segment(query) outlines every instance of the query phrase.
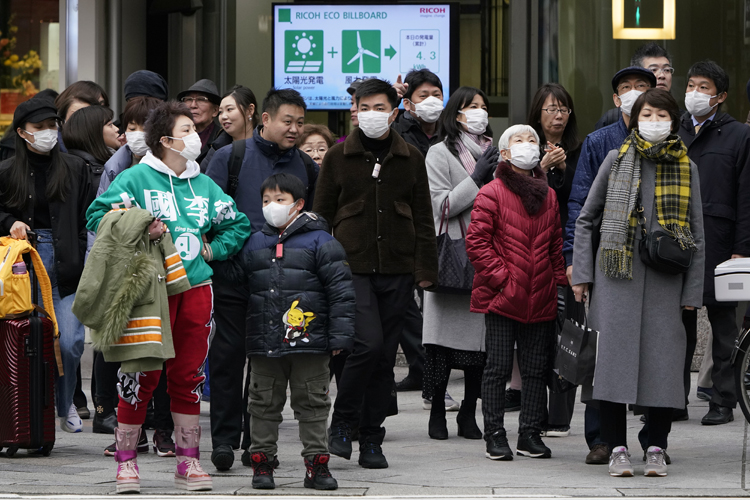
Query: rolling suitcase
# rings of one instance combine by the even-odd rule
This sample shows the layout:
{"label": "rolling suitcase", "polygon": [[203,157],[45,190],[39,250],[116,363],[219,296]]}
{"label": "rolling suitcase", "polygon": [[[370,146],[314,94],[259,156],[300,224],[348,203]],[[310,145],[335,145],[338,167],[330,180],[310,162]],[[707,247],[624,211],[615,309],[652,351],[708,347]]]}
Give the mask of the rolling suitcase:
{"label": "rolling suitcase", "polygon": [[[0,446],[8,457],[13,457],[19,449],[29,449],[41,452],[45,457],[51,453],[55,440],[55,407],[54,390],[55,344],[56,330],[53,312],[51,318],[40,315],[38,306],[33,306],[32,311],[26,314],[6,315],[0,322]],[[27,260],[28,271],[34,304],[38,304],[37,279],[34,263],[41,267],[41,272],[48,282],[48,278],[35,251],[32,259]],[[53,307],[50,302],[47,307]]]}

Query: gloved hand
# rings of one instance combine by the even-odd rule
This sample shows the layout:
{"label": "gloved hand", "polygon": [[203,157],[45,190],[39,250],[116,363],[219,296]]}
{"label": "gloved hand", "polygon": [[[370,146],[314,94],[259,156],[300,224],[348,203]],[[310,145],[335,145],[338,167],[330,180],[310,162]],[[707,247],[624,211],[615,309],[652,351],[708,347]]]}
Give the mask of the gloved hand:
{"label": "gloved hand", "polygon": [[478,160],[474,168],[474,171],[471,175],[471,177],[479,187],[483,186],[489,177],[494,172],[497,167],[500,153],[498,149],[493,146],[489,146]]}

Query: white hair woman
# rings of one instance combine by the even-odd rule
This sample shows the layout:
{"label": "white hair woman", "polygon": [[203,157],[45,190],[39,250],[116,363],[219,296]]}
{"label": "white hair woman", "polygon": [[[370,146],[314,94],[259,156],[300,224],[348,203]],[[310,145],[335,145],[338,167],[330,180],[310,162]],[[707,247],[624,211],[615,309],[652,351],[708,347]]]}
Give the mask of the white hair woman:
{"label": "white hair woman", "polygon": [[475,202],[466,240],[467,253],[475,269],[471,306],[471,312],[485,314],[487,358],[483,375],[482,392],[486,457],[495,460],[513,460],[513,454],[508,444],[504,422],[505,387],[513,368],[514,348],[516,344],[524,393],[519,418],[518,454],[534,458],[550,458],[551,452],[540,438],[546,402],[546,375],[548,370],[557,314],[557,287],[567,284],[562,253],[562,234],[557,200],[553,190],[548,186],[546,175],[539,165],[539,137],[533,128],[527,125],[514,125],[503,133],[498,144],[503,161],[497,167],[494,180],[480,190]]}

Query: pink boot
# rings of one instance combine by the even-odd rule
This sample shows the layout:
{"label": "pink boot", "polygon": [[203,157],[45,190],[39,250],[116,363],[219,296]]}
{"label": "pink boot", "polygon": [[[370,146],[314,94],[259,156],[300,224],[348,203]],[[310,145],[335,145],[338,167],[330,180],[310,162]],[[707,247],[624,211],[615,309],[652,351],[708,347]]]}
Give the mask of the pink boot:
{"label": "pink boot", "polygon": [[137,451],[136,449],[140,434],[141,429],[122,429],[115,427],[116,446],[115,459],[118,465],[116,480],[116,491],[118,494],[123,493],[140,493],[140,483],[139,470],[137,464]]}
{"label": "pink boot", "polygon": [[182,489],[190,491],[207,491],[212,490],[212,480],[209,474],[204,471],[201,466],[199,460],[200,456],[199,449],[199,445],[201,434],[201,426],[185,427],[175,426],[175,448],[177,459],[177,467],[175,475],[175,484],[178,489]]}

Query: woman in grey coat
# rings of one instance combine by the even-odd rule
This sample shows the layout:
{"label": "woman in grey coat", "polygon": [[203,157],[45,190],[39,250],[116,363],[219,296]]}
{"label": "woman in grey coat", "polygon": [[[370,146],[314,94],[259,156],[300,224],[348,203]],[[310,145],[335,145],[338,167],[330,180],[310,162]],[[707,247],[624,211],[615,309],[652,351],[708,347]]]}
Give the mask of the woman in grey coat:
{"label": "woman in grey coat", "polygon": [[[425,159],[430,186],[435,229],[439,234],[444,208],[447,220],[443,221],[443,232],[447,231],[452,239],[465,238],[475,198],[482,186],[492,180],[500,153],[492,144],[492,132],[488,125],[487,98],[481,90],[471,87],[461,87],[450,98],[440,117],[440,142],[430,148]],[[475,419],[476,403],[480,395],[482,374],[485,360],[484,341],[485,328],[483,315],[470,313],[470,289],[466,295],[444,294],[437,292],[425,292],[423,314],[423,343],[425,347],[425,369],[423,395],[427,400],[445,393],[451,369],[462,369],[465,373],[465,389],[464,400],[457,415],[458,435],[471,439],[482,439],[482,434]],[[428,429],[429,436],[434,439],[448,439],[444,404],[432,404]]]}
{"label": "woman in grey coat", "polygon": [[[573,265],[573,289],[577,301],[584,301],[591,286],[589,326],[599,332],[597,360],[593,388],[593,399],[600,401],[602,438],[611,451],[609,470],[611,476],[633,476],[626,440],[626,404],[635,404],[646,408],[649,423],[647,458],[644,475],[663,476],[668,472],[664,452],[671,427],[672,408],[683,408],[685,403],[683,376],[686,336],[681,318],[683,309],[700,308],[702,304],[704,253],[703,217],[697,168],[687,157],[687,149],[675,132],[679,126],[679,108],[673,97],[662,89],[650,89],[636,100],[631,113],[630,134],[618,151],[611,151],[600,168],[576,225]],[[661,229],[677,240],[682,249],[693,252],[691,265],[685,274],[668,274],[647,266],[641,261],[639,249],[643,219],[648,233]],[[640,201],[637,194],[640,185]]]}

